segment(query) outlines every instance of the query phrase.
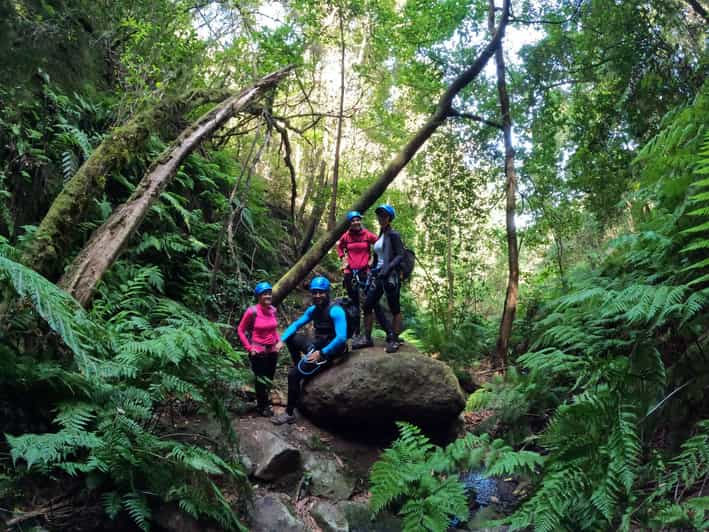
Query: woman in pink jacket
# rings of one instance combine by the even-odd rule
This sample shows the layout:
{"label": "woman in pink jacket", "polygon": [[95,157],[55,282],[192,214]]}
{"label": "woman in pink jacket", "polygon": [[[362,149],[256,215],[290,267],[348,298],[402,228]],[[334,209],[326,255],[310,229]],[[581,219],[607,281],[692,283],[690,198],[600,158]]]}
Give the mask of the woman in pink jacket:
{"label": "woman in pink jacket", "polygon": [[255,387],[257,399],[257,410],[259,415],[270,418],[273,414],[270,405],[270,385],[275,373],[278,355],[278,351],[283,347],[277,332],[277,324],[276,308],[271,305],[272,299],[272,286],[267,282],[261,282],[256,285],[254,292],[257,303],[246,310],[241,319],[237,331],[240,339],[249,356],[251,366],[255,376]]}

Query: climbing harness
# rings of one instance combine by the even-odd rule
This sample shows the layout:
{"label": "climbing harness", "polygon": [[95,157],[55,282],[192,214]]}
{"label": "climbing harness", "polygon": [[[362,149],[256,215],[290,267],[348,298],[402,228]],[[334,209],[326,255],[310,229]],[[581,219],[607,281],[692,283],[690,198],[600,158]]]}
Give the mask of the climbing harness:
{"label": "climbing harness", "polygon": [[[329,360],[324,359],[319,362],[315,363],[307,362],[307,357],[309,356],[316,350],[314,346],[311,346],[306,354],[302,357],[297,366],[298,371],[305,376],[309,376],[314,374],[318,370],[319,366],[326,364]],[[310,371],[304,369],[303,364],[310,364],[314,366]]]}
{"label": "climbing harness", "polygon": [[[353,287],[360,290],[364,293],[366,293],[371,283],[372,279],[372,274],[369,269],[365,270],[359,269],[352,269],[352,279]],[[362,278],[363,274],[365,277],[363,282]]]}

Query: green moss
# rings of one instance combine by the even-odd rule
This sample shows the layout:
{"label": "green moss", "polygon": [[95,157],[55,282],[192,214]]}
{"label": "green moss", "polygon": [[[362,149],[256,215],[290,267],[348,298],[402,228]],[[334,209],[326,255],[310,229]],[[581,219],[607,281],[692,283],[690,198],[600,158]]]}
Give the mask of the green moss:
{"label": "green moss", "polygon": [[149,111],[138,114],[126,124],[113,130],[93,152],[89,158],[66,184],[54,201],[37,230],[33,243],[23,256],[24,263],[55,281],[61,273],[63,255],[70,246],[70,239],[77,224],[81,222],[93,199],[101,196],[105,188],[108,176],[113,172],[119,170],[129,162],[135,153],[140,150],[152,131],[165,125],[160,121],[179,118],[164,112],[166,108],[174,106],[172,101],[165,101]]}

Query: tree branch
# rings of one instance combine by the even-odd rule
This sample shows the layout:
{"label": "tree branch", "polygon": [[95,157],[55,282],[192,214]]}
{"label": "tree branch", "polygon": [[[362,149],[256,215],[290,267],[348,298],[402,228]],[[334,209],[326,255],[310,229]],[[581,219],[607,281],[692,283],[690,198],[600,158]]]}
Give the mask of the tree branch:
{"label": "tree branch", "polygon": [[705,8],[701,4],[698,0],[685,0],[692,8],[695,12],[699,16],[709,23],[709,14]]}
{"label": "tree branch", "polygon": [[584,0],[577,0],[576,4],[574,7],[574,12],[565,19],[546,19],[542,18],[538,19],[530,19],[520,18],[510,14],[510,22],[513,23],[531,24],[548,25],[563,25],[574,21],[579,15]]}
{"label": "tree branch", "polygon": [[291,223],[295,226],[295,206],[297,194],[297,190],[296,171],[291,157],[292,153],[292,147],[288,136],[287,129],[279,124],[274,120],[270,116],[266,115],[267,120],[269,120],[273,127],[278,131],[281,136],[282,143],[284,147],[284,153],[283,158],[285,163],[289,170],[291,183],[291,196],[290,207]]}
{"label": "tree branch", "polygon": [[491,127],[502,130],[503,126],[501,123],[486,119],[478,115],[463,112],[453,109],[452,108],[447,116],[454,118],[463,118],[475,121],[480,122]]}

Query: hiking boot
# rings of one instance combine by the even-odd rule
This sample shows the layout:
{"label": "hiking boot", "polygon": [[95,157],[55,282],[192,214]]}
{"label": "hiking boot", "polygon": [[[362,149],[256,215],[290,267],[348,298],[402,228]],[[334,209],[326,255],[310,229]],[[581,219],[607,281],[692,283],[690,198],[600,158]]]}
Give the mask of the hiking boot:
{"label": "hiking boot", "polygon": [[292,424],[296,422],[296,416],[286,413],[288,412],[284,412],[278,415],[271,418],[271,422],[275,425]]}
{"label": "hiking boot", "polygon": [[257,415],[263,417],[273,417],[274,413],[270,406],[265,405],[267,406],[258,407],[257,410]]}
{"label": "hiking boot", "polygon": [[366,348],[374,346],[373,339],[362,336],[352,341],[352,350]]}
{"label": "hiking boot", "polygon": [[394,353],[398,351],[399,349],[399,342],[394,339],[387,342],[385,350],[386,353]]}

